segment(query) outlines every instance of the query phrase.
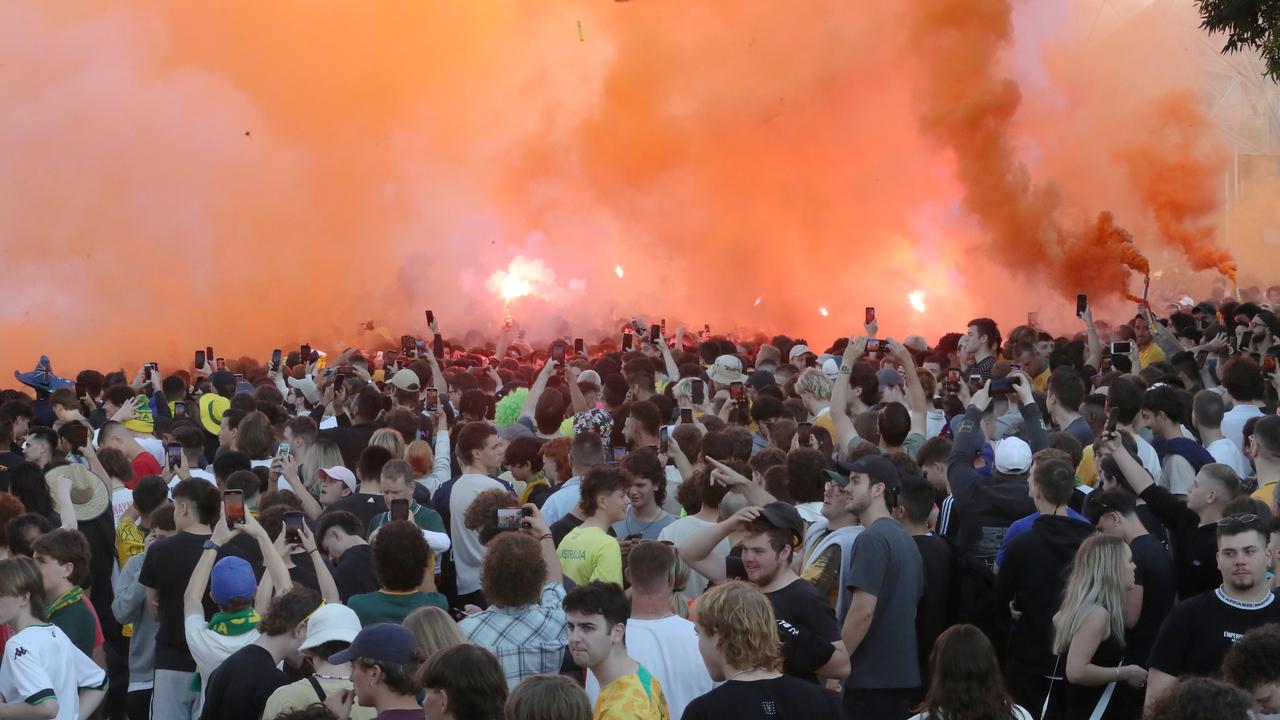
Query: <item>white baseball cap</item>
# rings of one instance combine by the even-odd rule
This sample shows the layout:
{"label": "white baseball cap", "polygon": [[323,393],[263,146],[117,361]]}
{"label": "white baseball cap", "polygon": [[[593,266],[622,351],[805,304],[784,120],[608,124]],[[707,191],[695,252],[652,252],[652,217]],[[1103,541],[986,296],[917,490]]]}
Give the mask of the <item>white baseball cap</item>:
{"label": "white baseball cap", "polygon": [[352,643],[362,627],[356,612],[343,604],[322,604],[307,620],[307,637],[298,649],[305,650],[333,641]]}

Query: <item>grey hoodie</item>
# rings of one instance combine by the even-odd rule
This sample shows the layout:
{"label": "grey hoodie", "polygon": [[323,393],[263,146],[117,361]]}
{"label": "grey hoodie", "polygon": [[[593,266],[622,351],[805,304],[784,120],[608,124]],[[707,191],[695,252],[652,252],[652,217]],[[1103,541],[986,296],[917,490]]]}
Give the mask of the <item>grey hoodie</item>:
{"label": "grey hoodie", "polygon": [[133,631],[130,641],[128,662],[130,690],[134,689],[135,684],[145,683],[149,689],[154,681],[155,650],[158,621],[146,611],[147,588],[138,581],[145,556],[145,551],[129,559],[113,581],[114,597],[111,609],[116,620],[122,624],[133,623]]}

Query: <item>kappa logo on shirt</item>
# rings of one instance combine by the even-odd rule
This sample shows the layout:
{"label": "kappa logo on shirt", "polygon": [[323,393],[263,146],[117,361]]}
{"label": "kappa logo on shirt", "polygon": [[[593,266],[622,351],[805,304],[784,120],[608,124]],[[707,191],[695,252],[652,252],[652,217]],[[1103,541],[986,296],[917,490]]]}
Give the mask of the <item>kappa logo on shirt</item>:
{"label": "kappa logo on shirt", "polygon": [[1235,633],[1228,631],[1224,631],[1223,634],[1224,638],[1229,639],[1233,644],[1239,641],[1244,635],[1240,633]]}
{"label": "kappa logo on shirt", "polygon": [[14,655],[15,659],[22,657],[29,653],[23,647],[19,646],[15,651]]}

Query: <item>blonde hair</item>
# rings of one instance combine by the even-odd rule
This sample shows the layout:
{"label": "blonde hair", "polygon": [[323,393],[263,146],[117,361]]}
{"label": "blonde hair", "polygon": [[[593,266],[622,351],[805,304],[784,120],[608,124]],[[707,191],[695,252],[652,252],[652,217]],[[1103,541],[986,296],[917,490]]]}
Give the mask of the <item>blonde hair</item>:
{"label": "blonde hair", "polygon": [[819,400],[829,401],[832,395],[833,381],[821,370],[814,368],[809,368],[802,373],[796,381],[794,389],[797,395],[807,392]]}
{"label": "blonde hair", "polygon": [[414,637],[416,647],[423,657],[428,659],[441,650],[468,642],[454,620],[441,608],[433,606],[424,606],[416,609],[407,615],[402,623],[403,627],[409,629]]}
{"label": "blonde hair", "polygon": [[301,478],[304,485],[311,494],[318,496],[320,492],[322,482],[317,473],[319,469],[345,465],[338,445],[330,440],[318,440],[307,445],[302,456],[302,466],[308,476]]}
{"label": "blonde hair", "polygon": [[403,437],[397,430],[390,428],[382,428],[375,431],[370,438],[368,445],[382,447],[386,449],[390,452],[393,459],[403,459],[405,456],[406,445]]}
{"label": "blonde hair", "polygon": [[767,597],[754,586],[736,580],[710,588],[698,601],[695,620],[698,630],[715,635],[717,648],[724,656],[726,663],[739,670],[758,669],[774,670],[780,665],[780,653],[775,615],[771,604]]}
{"label": "blonde hair", "polygon": [[1053,618],[1054,637],[1053,648],[1056,654],[1065,654],[1088,614],[1099,606],[1106,611],[1110,621],[1110,635],[1123,644],[1125,635],[1123,612],[1123,601],[1126,590],[1122,580],[1127,574],[1125,566],[1125,543],[1118,537],[1095,534],[1084,541],[1077,551],[1060,608]]}

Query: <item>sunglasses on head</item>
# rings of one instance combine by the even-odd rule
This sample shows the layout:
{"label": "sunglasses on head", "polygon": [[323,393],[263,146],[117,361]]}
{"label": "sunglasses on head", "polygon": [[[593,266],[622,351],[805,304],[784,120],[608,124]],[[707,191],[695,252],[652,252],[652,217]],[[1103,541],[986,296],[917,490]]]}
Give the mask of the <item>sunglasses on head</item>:
{"label": "sunglasses on head", "polygon": [[1218,521],[1217,525],[1220,527],[1229,527],[1239,525],[1246,525],[1258,522],[1259,516],[1255,514],[1244,514],[1225,517]]}

